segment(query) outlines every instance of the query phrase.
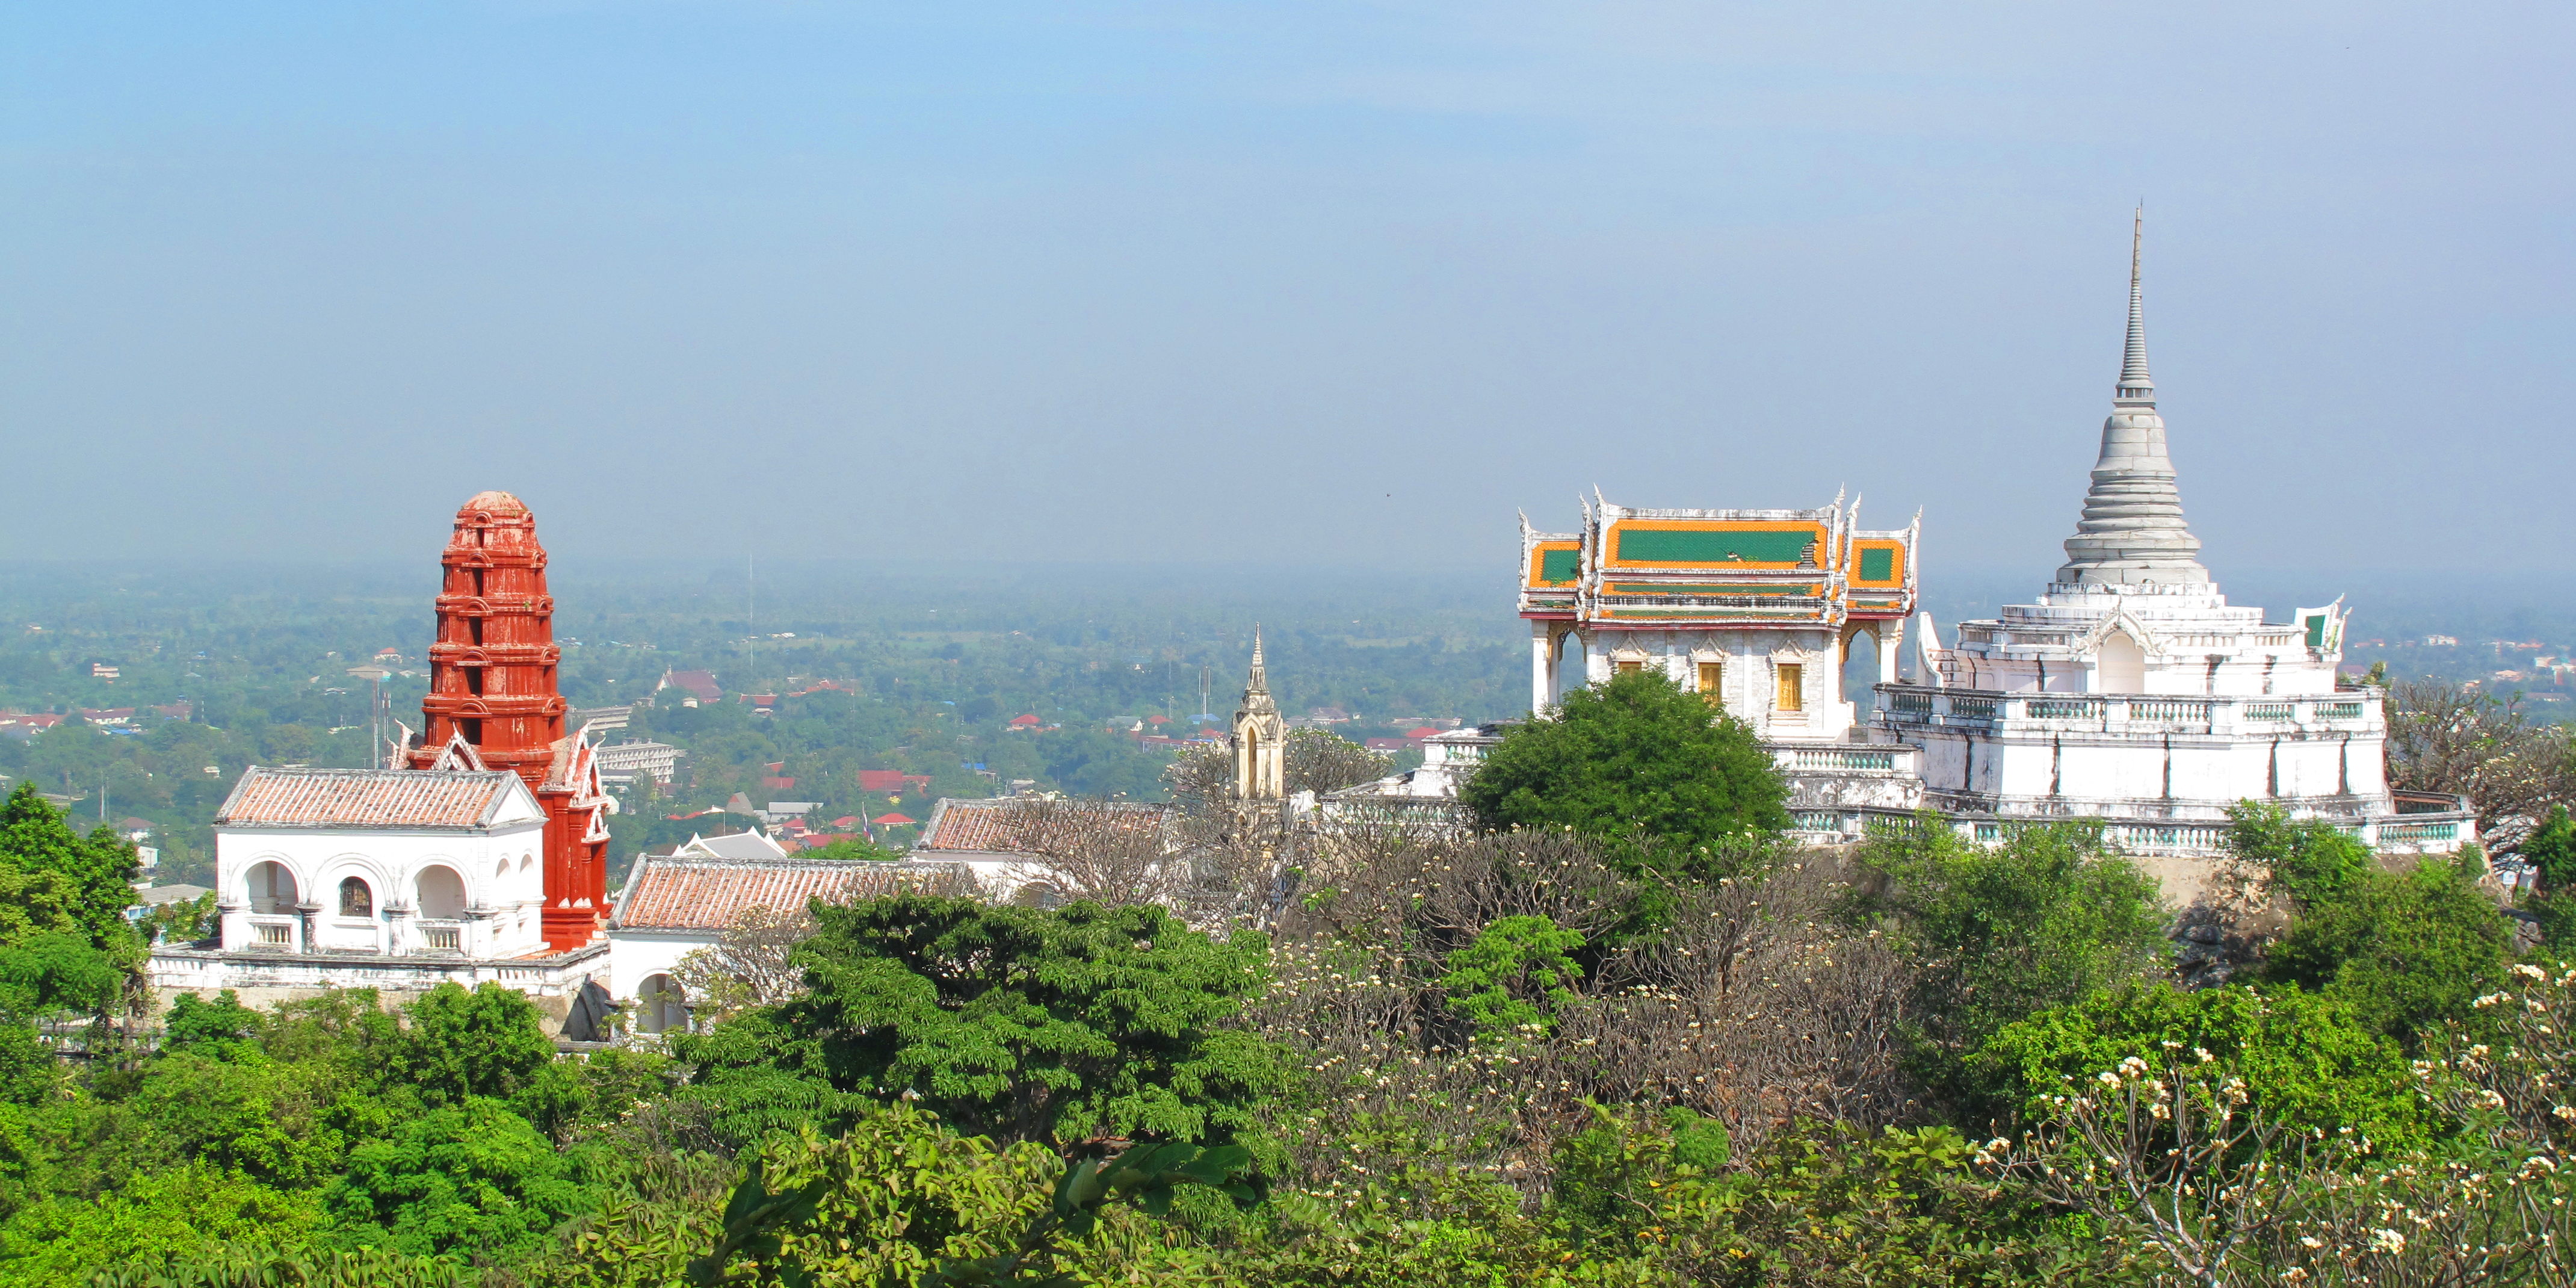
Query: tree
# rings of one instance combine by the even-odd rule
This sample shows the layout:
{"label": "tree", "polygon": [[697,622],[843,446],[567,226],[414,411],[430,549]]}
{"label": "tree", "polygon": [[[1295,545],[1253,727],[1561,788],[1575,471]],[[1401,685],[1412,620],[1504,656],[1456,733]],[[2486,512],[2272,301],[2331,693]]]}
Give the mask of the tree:
{"label": "tree", "polygon": [[[1393,759],[1325,729],[1299,728],[1289,730],[1284,749],[1283,777],[1285,791],[1292,795],[1310,791],[1319,795],[1373,781],[1388,774]],[[1201,805],[1231,800],[1234,770],[1233,751],[1228,745],[1213,745],[1185,753],[1163,770],[1162,779],[1174,797],[1186,803]]]}
{"label": "tree", "polygon": [[409,1022],[395,1060],[401,1077],[434,1102],[455,1103],[474,1096],[505,1098],[527,1089],[552,1062],[555,1053],[535,1007],[525,994],[492,981],[480,984],[471,993],[448,981],[405,1007]]}
{"label": "tree", "polygon": [[2260,871],[2268,887],[2303,905],[2334,898],[2361,881],[2377,867],[2370,849],[2323,819],[2291,821],[2285,809],[2276,804],[2247,800],[2230,807],[2226,847],[2231,857]]}
{"label": "tree", "polygon": [[1573,984],[1585,973],[1567,953],[1583,948],[1584,937],[1543,916],[1514,916],[1494,920],[1470,944],[1450,952],[1439,986],[1449,994],[1451,1007],[1467,1018],[1481,1035],[1499,1039],[1546,1026],[1552,1013],[1575,999]]}
{"label": "tree", "polygon": [[2519,848],[2520,857],[2537,873],[2541,890],[2554,895],[2564,892],[2576,892],[2576,820],[2572,820],[2564,804],[2552,806],[2544,822],[2525,839]]}
{"label": "tree", "polygon": [[2475,857],[2427,855],[2410,872],[2398,874],[2372,869],[2358,874],[2342,889],[2301,907],[2285,935],[2268,949],[2257,973],[2264,981],[2295,984],[2349,1001],[2362,1021],[2404,1042],[2412,1042],[2419,1027],[2466,1013],[2471,999],[2501,979],[2510,958],[2511,932],[2494,902],[2476,885]]}
{"label": "tree", "polygon": [[2502,698],[2428,678],[2398,683],[2389,695],[2388,744],[2390,780],[2396,788],[2463,795],[2477,813],[2481,837],[2500,850],[2513,850],[2555,803],[2576,799],[2576,726],[2536,724],[2522,708],[2520,695]]}
{"label": "tree", "polygon": [[1967,1060],[1966,1079],[1979,1093],[1971,1115],[2034,1121],[2047,1117],[2053,1096],[2138,1052],[2209,1052],[2243,1079],[2250,1101],[2291,1130],[2336,1133],[2348,1127],[2383,1143],[2423,1142],[2426,1134],[2415,1078],[2397,1045],[2357,1016],[2349,1002],[2291,988],[2261,990],[2239,984],[2187,992],[2160,981],[2112,990],[2008,1024]]}
{"label": "tree", "polygon": [[133,896],[131,881],[140,870],[132,847],[102,827],[86,838],[78,836],[57,810],[37,793],[32,783],[22,782],[0,806],[0,865],[24,875],[52,872],[69,884],[62,912],[93,944],[130,968],[140,965],[143,955],[139,940],[123,915]]}
{"label": "tree", "polygon": [[1856,861],[1872,879],[1855,892],[1847,911],[1883,924],[1913,969],[1911,1000],[1919,1040],[1936,1067],[1969,1051],[2009,1023],[2137,979],[2165,958],[2165,914],[2154,879],[2104,846],[2099,826],[2077,823],[2028,826],[1991,848],[1960,840],[1944,818],[1926,815],[1911,828],[1878,832],[1860,847]]}
{"label": "tree", "polygon": [[1009,812],[1007,849],[1040,860],[1063,899],[1115,906],[1176,902],[1190,884],[1188,863],[1176,853],[1166,808],[1117,802],[1041,800]]}
{"label": "tree", "polygon": [[592,1197],[572,1178],[570,1165],[533,1126],[498,1101],[472,1095],[402,1125],[393,1137],[365,1142],[351,1151],[344,1173],[327,1195],[328,1204],[344,1223],[374,1223],[384,1235],[366,1238],[414,1255],[467,1252],[489,1255],[528,1245],[568,1217],[592,1206]]}
{"label": "tree", "polygon": [[825,845],[797,852],[796,858],[812,860],[857,861],[898,861],[904,856],[892,849],[869,840],[854,837],[836,840]]}
{"label": "tree", "polygon": [[972,899],[906,895],[843,907],[816,906],[819,931],[796,952],[811,989],[804,997],[748,1013],[706,1035],[675,1039],[675,1052],[711,1082],[783,1071],[842,1093],[915,1098],[962,1130],[1006,1141],[1075,1141],[1094,1136],[1143,1136],[1220,1144],[1249,1123],[1251,1105],[1273,1077],[1268,1049],[1247,1034],[1223,1026],[1260,987],[1266,942],[1246,932],[1217,943],[1154,906],[1107,908],[1083,902],[1053,911],[987,905]]}
{"label": "tree", "polygon": [[1786,786],[1747,724],[1712,709],[1699,695],[1685,692],[1659,671],[1640,670],[1567,695],[1558,713],[1511,728],[1462,789],[1461,799],[1485,830],[1567,828],[1605,838],[1657,842],[1636,851],[1631,863],[1672,876],[1715,877],[1710,858],[1752,835],[1775,833],[1789,826]]}
{"label": "tree", "polygon": [[691,951],[674,964],[672,974],[688,1002],[692,1022],[702,1026],[716,1024],[746,1009],[784,1002],[804,992],[803,969],[792,960],[795,947],[814,932],[815,921],[802,909],[788,911],[754,906],[745,910],[725,929],[714,946]]}

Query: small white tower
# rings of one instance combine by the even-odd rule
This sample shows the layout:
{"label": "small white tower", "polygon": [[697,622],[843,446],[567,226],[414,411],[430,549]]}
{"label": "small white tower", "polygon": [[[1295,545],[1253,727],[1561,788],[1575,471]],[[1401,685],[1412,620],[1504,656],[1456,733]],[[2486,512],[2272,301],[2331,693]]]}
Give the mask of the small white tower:
{"label": "small white tower", "polygon": [[1284,798],[1285,723],[1268,688],[1260,633],[1257,629],[1246,689],[1232,723],[1235,795],[1242,800],[1278,800]]}

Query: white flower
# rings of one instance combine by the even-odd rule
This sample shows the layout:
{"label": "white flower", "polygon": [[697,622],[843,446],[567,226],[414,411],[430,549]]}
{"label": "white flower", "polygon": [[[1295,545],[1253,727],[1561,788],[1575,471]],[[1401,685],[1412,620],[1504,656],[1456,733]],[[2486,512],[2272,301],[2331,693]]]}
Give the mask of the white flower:
{"label": "white flower", "polygon": [[2576,1109],[2566,1105],[2560,1105],[2553,1108],[2552,1115],[2564,1120],[2576,1121]]}
{"label": "white flower", "polygon": [[2214,1061],[2214,1056],[2205,1048],[2195,1046],[2194,1051],[2198,1062],[2205,1064]]}
{"label": "white flower", "polygon": [[2406,1246],[2406,1236],[2397,1230],[2386,1228],[2375,1229],[2372,1236],[2372,1247],[2374,1251],[2384,1252],[2393,1255],[2402,1254]]}
{"label": "white flower", "polygon": [[2107,1087],[2117,1087],[2120,1082],[2119,1076],[2112,1072],[2106,1071],[2095,1076],[2097,1081]]}
{"label": "white flower", "polygon": [[2514,972],[2536,980],[2546,980],[2547,972],[2543,969],[2535,965],[2526,963],[2516,965],[2512,968]]}

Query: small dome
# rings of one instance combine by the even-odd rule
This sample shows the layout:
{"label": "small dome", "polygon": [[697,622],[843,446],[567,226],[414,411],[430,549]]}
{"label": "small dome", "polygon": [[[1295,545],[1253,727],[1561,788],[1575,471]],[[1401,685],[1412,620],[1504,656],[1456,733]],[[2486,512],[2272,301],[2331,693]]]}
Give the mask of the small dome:
{"label": "small dome", "polygon": [[514,495],[506,491],[488,490],[477,494],[460,508],[460,513],[479,511],[497,513],[528,513],[528,508]]}

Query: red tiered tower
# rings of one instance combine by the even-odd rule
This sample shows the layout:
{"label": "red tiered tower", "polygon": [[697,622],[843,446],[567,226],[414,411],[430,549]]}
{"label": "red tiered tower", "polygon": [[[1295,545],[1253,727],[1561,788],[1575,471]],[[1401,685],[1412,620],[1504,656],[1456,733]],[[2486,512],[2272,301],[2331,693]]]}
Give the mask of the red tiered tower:
{"label": "red tiered tower", "polygon": [[517,773],[546,811],[542,934],[555,952],[578,947],[594,939],[605,904],[606,807],[587,748],[563,729],[567,704],[558,691],[559,647],[552,640],[545,551],[536,538],[532,512],[507,492],[485,491],[461,507],[446,551],[436,639],[430,649],[431,689],[424,701],[425,735],[409,755],[413,769],[433,768],[457,738],[471,746],[485,767]]}

